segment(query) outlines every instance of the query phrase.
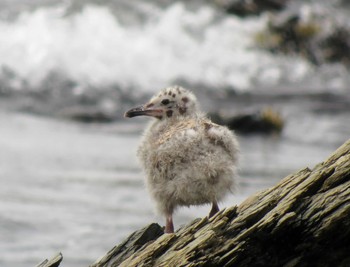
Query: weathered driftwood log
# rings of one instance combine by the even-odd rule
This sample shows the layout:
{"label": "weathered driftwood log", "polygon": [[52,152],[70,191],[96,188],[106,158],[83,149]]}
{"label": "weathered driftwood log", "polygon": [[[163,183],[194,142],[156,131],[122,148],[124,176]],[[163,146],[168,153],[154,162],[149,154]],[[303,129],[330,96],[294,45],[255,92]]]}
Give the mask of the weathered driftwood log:
{"label": "weathered driftwood log", "polygon": [[97,267],[114,266],[177,266],[283,266],[287,267],[298,266],[350,266],[350,139],[324,162],[319,164],[311,170],[307,168],[288,176],[275,186],[251,197],[237,207],[235,206],[222,211],[212,218],[197,219],[189,225],[182,228],[174,234],[162,234],[162,229],[158,224],[153,224],[131,235],[125,242],[114,248],[105,256],[91,266]]}
{"label": "weathered driftwood log", "polygon": [[36,266],[39,267],[58,267],[63,259],[62,253],[59,253],[56,255],[51,259],[50,260],[46,259],[38,265]]}

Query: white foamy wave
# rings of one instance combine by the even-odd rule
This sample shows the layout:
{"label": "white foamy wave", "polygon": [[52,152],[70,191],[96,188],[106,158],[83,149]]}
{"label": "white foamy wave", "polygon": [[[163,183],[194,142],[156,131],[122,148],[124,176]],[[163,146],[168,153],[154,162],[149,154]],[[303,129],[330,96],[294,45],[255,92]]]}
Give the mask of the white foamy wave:
{"label": "white foamy wave", "polygon": [[[243,20],[233,16],[225,16],[210,6],[203,5],[195,11],[186,8],[185,3],[175,3],[164,9],[148,5],[144,6],[149,16],[142,25],[124,25],[107,7],[87,5],[78,13],[66,16],[64,7],[41,8],[29,13],[22,14],[15,22],[0,22],[0,66],[7,66],[32,86],[39,86],[49,73],[55,71],[63,74],[80,85],[92,85],[97,88],[116,84],[122,88],[132,87],[145,91],[152,91],[178,80],[184,80],[189,83],[204,84],[217,88],[226,87],[244,90],[258,84],[272,85],[300,81],[313,70],[302,59],[277,57],[254,48],[254,34],[263,28],[266,22],[264,17]],[[291,74],[290,69],[295,70]]]}

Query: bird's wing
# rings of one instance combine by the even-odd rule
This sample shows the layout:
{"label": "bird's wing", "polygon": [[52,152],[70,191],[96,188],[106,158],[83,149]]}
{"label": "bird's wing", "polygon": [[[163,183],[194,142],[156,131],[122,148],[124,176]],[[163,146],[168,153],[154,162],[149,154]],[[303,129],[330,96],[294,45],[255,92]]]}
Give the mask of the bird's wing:
{"label": "bird's wing", "polygon": [[208,143],[221,148],[229,155],[234,159],[235,159],[238,149],[238,143],[234,134],[227,127],[216,124],[206,118],[198,119],[189,118],[191,119],[186,119],[167,128],[157,137],[159,137],[156,142],[156,146],[161,146],[169,141],[176,139],[178,144],[181,144],[182,142],[191,143],[194,145],[203,140],[207,141]]}
{"label": "bird's wing", "polygon": [[205,136],[211,144],[215,145],[220,147],[231,156],[235,158],[238,151],[238,143],[235,136],[232,131],[230,131],[227,127],[219,125],[214,123],[209,120],[205,120],[202,124],[204,129]]}

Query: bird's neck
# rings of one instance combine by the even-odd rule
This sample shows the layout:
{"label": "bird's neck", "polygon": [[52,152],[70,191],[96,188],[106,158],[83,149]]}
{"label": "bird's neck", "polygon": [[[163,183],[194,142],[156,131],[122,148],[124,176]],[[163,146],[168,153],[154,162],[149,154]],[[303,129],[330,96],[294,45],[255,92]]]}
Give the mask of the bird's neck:
{"label": "bird's neck", "polygon": [[186,120],[197,119],[203,117],[203,114],[199,113],[192,113],[194,114],[190,114],[183,116],[176,116],[159,120],[154,121],[154,124],[164,125],[165,127],[168,126],[176,124],[182,122]]}
{"label": "bird's neck", "polygon": [[149,130],[150,130],[154,133],[158,132],[162,132],[171,127],[173,127],[178,124],[183,124],[185,121],[194,120],[196,121],[204,117],[204,114],[200,113],[196,113],[192,115],[180,116],[170,118],[162,119],[161,120],[157,119],[150,123],[150,125]]}

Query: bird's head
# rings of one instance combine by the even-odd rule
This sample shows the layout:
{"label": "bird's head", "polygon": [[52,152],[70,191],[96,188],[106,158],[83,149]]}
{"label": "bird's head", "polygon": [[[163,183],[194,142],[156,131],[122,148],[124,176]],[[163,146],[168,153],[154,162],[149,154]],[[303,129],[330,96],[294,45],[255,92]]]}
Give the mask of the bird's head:
{"label": "bird's head", "polygon": [[138,107],[133,108],[126,112],[124,116],[130,118],[137,116],[151,116],[156,118],[160,120],[180,117],[183,116],[194,116],[197,112],[197,100],[193,93],[179,86],[173,86],[164,89],[150,99],[150,101],[143,105]]}

